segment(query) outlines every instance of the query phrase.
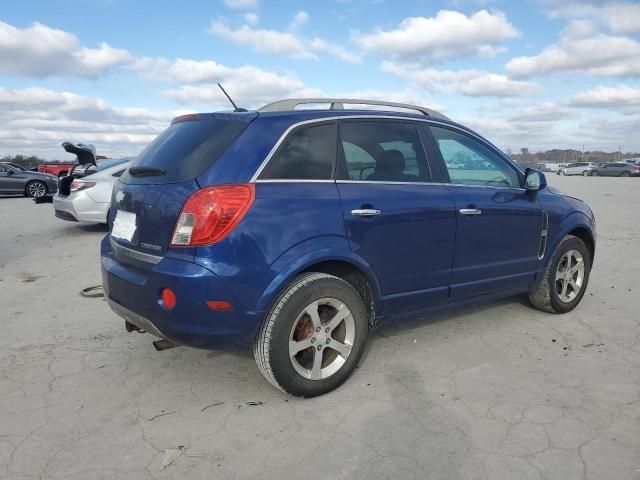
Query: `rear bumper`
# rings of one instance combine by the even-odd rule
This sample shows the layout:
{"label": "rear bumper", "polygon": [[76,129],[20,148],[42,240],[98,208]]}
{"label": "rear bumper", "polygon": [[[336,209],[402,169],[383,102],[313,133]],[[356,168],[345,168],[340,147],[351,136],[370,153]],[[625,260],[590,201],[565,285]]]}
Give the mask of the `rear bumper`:
{"label": "rear bumper", "polygon": [[106,217],[111,203],[99,203],[95,202],[84,192],[80,191],[67,196],[62,196],[58,194],[53,197],[53,201],[56,217],[66,220],[93,223],[106,223]]}
{"label": "rear bumper", "polygon": [[[261,313],[245,311],[219,278],[208,269],[187,261],[163,257],[158,263],[145,265],[141,268],[115,258],[107,234],[101,245],[102,278],[105,295],[113,311],[126,320],[147,332],[183,345],[207,349],[237,349],[251,346],[263,317]],[[163,288],[169,288],[175,293],[177,301],[174,310],[166,310],[160,299]],[[222,300],[232,303],[233,311],[212,311],[205,302]]]}

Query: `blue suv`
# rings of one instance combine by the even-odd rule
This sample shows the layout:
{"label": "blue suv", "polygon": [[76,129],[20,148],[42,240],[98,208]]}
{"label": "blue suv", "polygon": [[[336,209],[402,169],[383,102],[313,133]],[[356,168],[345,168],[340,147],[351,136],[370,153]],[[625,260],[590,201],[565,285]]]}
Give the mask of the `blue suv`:
{"label": "blue suv", "polygon": [[270,383],[291,395],[310,397],[335,389],[352,373],[363,351],[368,332],[373,327],[440,308],[480,300],[527,293],[534,308],[560,314],[574,309],[585,293],[595,250],[595,218],[587,204],[548,187],[543,173],[522,169],[482,136],[432,110],[416,106],[363,100],[306,99],[275,102],[257,111],[184,115],[178,118],[144,150],[114,186],[109,231],[101,246],[103,284],[110,307],[126,321],[127,331],[145,331],[164,339],[154,343],[160,348],[181,345],[207,349],[252,347],[259,369]]}

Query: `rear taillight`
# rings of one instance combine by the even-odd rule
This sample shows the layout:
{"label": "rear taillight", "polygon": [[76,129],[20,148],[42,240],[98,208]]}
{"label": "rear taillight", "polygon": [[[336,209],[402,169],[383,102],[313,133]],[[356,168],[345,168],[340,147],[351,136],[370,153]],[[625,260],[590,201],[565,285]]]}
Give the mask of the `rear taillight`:
{"label": "rear taillight", "polygon": [[71,184],[70,189],[71,192],[76,191],[84,190],[92,187],[96,185],[96,183],[94,182],[87,182],[75,180],[73,180]]}
{"label": "rear taillight", "polygon": [[175,226],[171,242],[171,246],[187,246],[208,245],[222,240],[240,221],[252,205],[255,197],[254,184],[238,184],[209,187],[197,191],[188,198],[182,209]]}

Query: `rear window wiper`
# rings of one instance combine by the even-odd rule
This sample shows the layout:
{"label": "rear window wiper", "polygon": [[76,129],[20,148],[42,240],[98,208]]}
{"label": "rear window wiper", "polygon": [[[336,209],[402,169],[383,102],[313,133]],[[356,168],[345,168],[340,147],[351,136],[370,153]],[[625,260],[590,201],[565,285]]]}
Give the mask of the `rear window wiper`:
{"label": "rear window wiper", "polygon": [[133,176],[139,177],[148,176],[160,176],[166,174],[166,170],[157,168],[149,167],[129,167],[129,174]]}

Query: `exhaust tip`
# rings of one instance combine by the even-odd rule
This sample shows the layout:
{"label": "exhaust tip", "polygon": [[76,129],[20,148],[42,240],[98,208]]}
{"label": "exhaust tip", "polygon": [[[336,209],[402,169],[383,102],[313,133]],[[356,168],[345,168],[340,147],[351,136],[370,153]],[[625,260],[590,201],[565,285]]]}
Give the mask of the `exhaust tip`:
{"label": "exhaust tip", "polygon": [[152,342],[154,347],[157,351],[161,351],[174,348],[178,346],[180,346],[179,345],[169,340],[165,339],[160,339],[162,340],[157,340],[153,342]]}

